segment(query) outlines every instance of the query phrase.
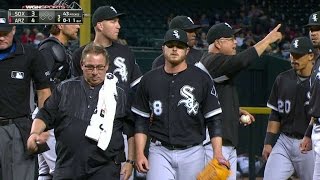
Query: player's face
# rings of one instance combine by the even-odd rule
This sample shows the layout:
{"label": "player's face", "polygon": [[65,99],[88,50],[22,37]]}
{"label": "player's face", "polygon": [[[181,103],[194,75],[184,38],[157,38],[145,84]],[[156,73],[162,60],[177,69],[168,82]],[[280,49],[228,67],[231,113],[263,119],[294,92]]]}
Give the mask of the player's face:
{"label": "player's face", "polygon": [[311,62],[312,64],[313,57],[314,57],[313,53],[301,55],[301,54],[290,53],[290,59],[292,68],[296,70],[300,70],[305,69]]}
{"label": "player's face", "polygon": [[196,34],[195,30],[190,30],[192,31],[185,31],[187,32],[188,42],[189,47],[194,47],[196,44]]}
{"label": "player's face", "polygon": [[120,30],[121,27],[119,22],[119,18],[115,18],[111,20],[105,20],[100,23],[102,23],[101,26],[101,31],[104,36],[108,39],[113,40],[117,40],[118,38],[118,37]]}
{"label": "player's face", "polygon": [[6,32],[0,31],[0,50],[3,50],[8,48],[12,45],[13,39],[15,32],[15,27],[13,27],[13,28],[10,32]]}
{"label": "player's face", "polygon": [[173,41],[167,43],[162,47],[164,56],[166,61],[175,66],[180,64],[186,60],[186,56],[189,50],[189,48],[184,44],[179,42]]}
{"label": "player's face", "polygon": [[61,30],[64,35],[69,39],[67,40],[76,40],[78,37],[78,32],[80,28],[80,25],[75,24],[73,25],[62,25],[62,29]]}
{"label": "player's face", "polygon": [[106,63],[105,57],[101,54],[89,54],[91,53],[87,54],[82,62],[81,67],[82,67],[83,75],[84,79],[87,81],[90,86],[96,86],[102,83],[104,80],[108,66]]}
{"label": "player's face", "polygon": [[234,55],[236,54],[236,50],[237,42],[235,38],[233,37],[229,38],[221,38],[215,41],[217,42],[214,43],[218,43],[216,45],[218,48],[220,52],[221,53],[227,55]]}
{"label": "player's face", "polygon": [[310,38],[311,39],[313,44],[315,48],[320,48],[320,26],[312,26],[309,28],[309,32]]}

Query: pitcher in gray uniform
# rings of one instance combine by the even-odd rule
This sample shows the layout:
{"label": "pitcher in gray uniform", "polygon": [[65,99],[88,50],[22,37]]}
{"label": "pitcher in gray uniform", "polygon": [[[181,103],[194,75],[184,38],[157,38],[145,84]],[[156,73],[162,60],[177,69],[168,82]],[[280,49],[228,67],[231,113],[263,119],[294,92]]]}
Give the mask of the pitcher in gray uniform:
{"label": "pitcher in gray uniform", "polygon": [[[172,29],[167,31],[163,48],[163,53],[165,57],[165,65],[157,68],[145,74],[141,81],[137,91],[136,97],[131,110],[138,115],[135,122],[136,164],[139,172],[147,172],[147,179],[158,180],[194,180],[199,172],[205,167],[204,159],[205,157],[202,142],[205,138],[205,128],[208,127],[211,139],[211,143],[214,149],[215,157],[222,165],[229,165],[223,156],[221,147],[222,143],[221,115],[221,110],[215,89],[209,76],[204,72],[192,65],[187,65],[186,60],[186,56],[189,50],[187,43],[187,33],[180,29]],[[148,160],[144,154],[144,150],[148,134],[151,138]],[[153,114],[152,122],[150,122],[150,115]]]}

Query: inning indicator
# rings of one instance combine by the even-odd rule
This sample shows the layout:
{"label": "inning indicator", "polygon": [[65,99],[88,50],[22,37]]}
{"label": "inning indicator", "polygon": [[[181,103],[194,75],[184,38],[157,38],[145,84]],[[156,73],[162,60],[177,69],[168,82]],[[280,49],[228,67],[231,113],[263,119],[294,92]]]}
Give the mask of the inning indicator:
{"label": "inning indicator", "polygon": [[51,24],[82,24],[83,22],[83,13],[82,9],[9,9],[8,14],[9,24],[46,24],[44,25]]}

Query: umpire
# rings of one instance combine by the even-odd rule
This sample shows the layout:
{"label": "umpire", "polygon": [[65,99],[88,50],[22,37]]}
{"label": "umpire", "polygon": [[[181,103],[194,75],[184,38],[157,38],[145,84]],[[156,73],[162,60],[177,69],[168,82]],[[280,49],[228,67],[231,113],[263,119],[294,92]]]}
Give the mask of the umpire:
{"label": "umpire", "polygon": [[[201,50],[198,50],[193,47],[196,45],[196,32],[201,26],[196,24],[195,25],[193,21],[190,17],[186,16],[176,16],[170,21],[169,25],[169,29],[173,29],[176,28],[184,30],[187,34],[188,40],[189,52],[187,55],[186,60],[187,64],[192,64],[192,65],[199,61],[202,56],[203,55]],[[152,69],[154,69],[162,65],[164,65],[165,62],[164,55],[162,54],[156,58],[153,62],[152,65]]]}
{"label": "umpire", "polygon": [[[301,180],[311,180],[313,176],[314,164],[314,151],[309,151],[304,153],[300,153],[299,146],[310,121],[310,116],[308,115],[309,105],[309,99],[308,97],[310,92],[309,78],[312,71],[314,55],[314,49],[311,40],[306,37],[297,37],[291,43],[290,50],[290,57],[292,68],[278,75],[274,83],[267,105],[272,111],[269,117],[269,121],[262,154],[264,159],[267,161],[264,173],[264,180],[285,179],[289,179],[295,171]],[[279,139],[276,134],[280,133]]]}
{"label": "umpire", "polygon": [[42,107],[44,102],[51,93],[49,86],[49,72],[41,54],[38,50],[28,45],[24,45],[16,39],[14,37],[16,31],[16,27],[8,24],[8,11],[1,9],[0,14],[0,80],[2,84],[0,88],[0,141],[1,139],[0,154],[1,164],[0,168],[1,172],[0,179],[11,180],[35,180],[35,158],[26,154],[26,142],[31,128],[30,109],[29,98],[30,100],[30,87],[31,79],[35,82],[38,98],[38,106]]}

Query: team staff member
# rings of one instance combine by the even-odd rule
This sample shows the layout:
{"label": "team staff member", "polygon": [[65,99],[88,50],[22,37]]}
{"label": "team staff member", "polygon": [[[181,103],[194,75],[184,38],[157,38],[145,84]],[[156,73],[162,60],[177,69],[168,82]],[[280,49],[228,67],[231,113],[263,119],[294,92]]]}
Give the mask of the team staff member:
{"label": "team staff member", "polygon": [[310,80],[311,89],[310,91],[311,96],[309,106],[310,104],[310,109],[309,114],[313,117],[307,130],[304,138],[301,144],[301,151],[304,152],[312,149],[311,142],[310,138],[312,133],[312,142],[314,146],[315,158],[315,164],[313,176],[313,179],[320,179],[320,132],[319,134],[320,128],[320,108],[319,110],[320,102],[319,96],[320,90],[320,55],[319,57],[320,49],[320,11],[310,14],[308,25],[305,26],[309,29],[309,36],[312,42],[314,47],[316,50],[315,65],[314,65]]}
{"label": "team staff member", "polygon": [[42,107],[44,102],[51,93],[49,86],[49,72],[43,60],[44,59],[40,52],[34,48],[28,45],[23,45],[18,41],[14,37],[16,31],[16,27],[8,24],[8,11],[1,9],[0,14],[0,80],[2,84],[0,88],[0,141],[1,139],[0,154],[1,163],[0,170],[0,179],[21,180],[35,180],[35,158],[31,156],[26,156],[26,142],[31,128],[30,111],[30,106],[29,102],[30,96],[30,87],[31,79],[35,82],[38,98],[38,106]]}
{"label": "team staff member", "polygon": [[[95,111],[98,111],[98,101],[101,101],[100,90],[104,85],[104,89],[110,88],[105,84],[107,80],[105,78],[108,67],[108,55],[106,51],[103,47],[90,44],[83,50],[81,63],[83,71],[83,76],[64,81],[56,87],[42,109],[40,109],[33,123],[30,136],[28,140],[28,147],[31,152],[37,149],[37,142],[42,143],[38,135],[46,129],[55,129],[56,147],[57,157],[55,171],[53,175],[54,179],[89,179],[98,180],[107,178],[110,179],[119,180],[120,176],[120,163],[125,160],[123,139],[122,134],[123,122],[122,118],[126,115],[125,110],[125,102],[126,98],[123,89],[116,87],[117,93],[115,115],[110,118],[114,119],[110,143],[105,151],[99,148],[97,142],[85,136],[88,125],[92,125],[95,119],[93,115]],[[108,108],[111,108],[111,102],[108,102],[107,109],[103,112],[108,113]],[[111,77],[108,76],[108,80],[115,77],[110,73]],[[110,96],[110,94],[104,94],[104,96]],[[108,114],[103,115],[108,116]]]}
{"label": "team staff member", "polygon": [[[92,23],[94,27],[95,33],[95,38],[93,42],[94,44],[103,46],[108,51],[110,62],[110,66],[108,72],[112,73],[118,78],[120,86],[124,88],[129,97],[127,108],[128,113],[131,113],[130,109],[133,90],[139,82],[141,78],[142,74],[138,65],[136,64],[134,54],[128,47],[117,42],[119,32],[121,27],[119,18],[125,14],[121,13],[118,13],[116,9],[112,6],[102,6],[95,10],[92,16]],[[73,75],[76,76],[83,74],[80,67],[80,59],[81,53],[84,47],[84,46],[76,50],[73,54],[73,59],[72,57],[74,68]],[[133,130],[132,133],[126,133],[129,134],[128,141],[128,160],[134,160],[134,147]],[[132,165],[128,163],[125,163],[123,169],[121,173],[125,175],[125,178],[130,176],[133,169]],[[134,119],[131,116],[130,119]],[[125,131],[131,131],[130,129]]]}
{"label": "team staff member", "polygon": [[[207,36],[207,40],[209,44],[208,53],[204,55],[200,62],[204,69],[208,71],[216,85],[218,95],[222,110],[223,134],[223,154],[230,162],[232,172],[237,172],[236,168],[237,162],[237,156],[236,147],[238,143],[238,135],[239,115],[245,114],[250,116],[250,120],[249,124],[254,121],[254,117],[244,110],[239,110],[239,103],[238,96],[234,82],[234,78],[240,71],[245,69],[257,59],[271,43],[281,39],[281,33],[276,31],[280,28],[280,24],[268,34],[264,39],[260,41],[252,47],[236,55],[236,42],[234,35],[240,30],[233,30],[229,24],[225,23],[220,23],[212,26],[209,30]],[[205,146],[206,156],[206,161],[209,162],[212,154],[212,147],[208,145]],[[236,173],[232,173],[229,179],[236,179]]]}
{"label": "team staff member", "polygon": [[[222,132],[220,115],[221,111],[213,84],[209,76],[193,65],[187,65],[186,60],[186,56],[189,50],[187,43],[187,33],[180,29],[172,29],[167,31],[164,38],[163,51],[165,59],[165,65],[158,68],[145,74],[140,83],[137,92],[135,101],[132,107],[132,111],[138,115],[135,125],[136,129],[136,134],[135,134],[137,166],[139,172],[147,172],[147,179],[157,180],[172,179],[196,179],[196,175],[204,168],[204,154],[202,142],[205,138],[205,127],[208,126],[212,145],[215,151],[215,156],[221,164],[228,165],[221,153],[221,136]],[[147,139],[147,135],[150,135],[151,141],[148,159],[144,156],[144,150]],[[154,118],[151,124],[149,120],[152,113]]]}
{"label": "team staff member", "polygon": [[[187,64],[191,64],[192,65],[199,61],[201,58],[203,54],[201,50],[198,50],[193,47],[196,45],[196,31],[202,26],[194,24],[193,20],[189,17],[185,16],[176,16],[170,21],[169,25],[169,29],[173,29],[176,28],[181,29],[187,32],[188,38],[189,53],[187,55],[186,60]],[[152,65],[152,69],[154,69],[160,66],[165,64],[164,54],[162,54],[156,58],[153,62]]]}
{"label": "team staff member", "polygon": [[[297,37],[291,43],[290,50],[290,56],[291,64],[293,68],[278,75],[273,86],[267,105],[272,111],[269,120],[262,156],[267,161],[264,173],[264,180],[285,179],[289,179],[295,171],[301,180],[312,180],[314,167],[314,152],[310,151],[302,154],[299,149],[300,142],[304,135],[309,123],[310,117],[308,114],[309,106],[308,107],[309,101],[308,94],[310,89],[309,80],[312,71],[314,55],[314,50],[313,45],[310,39],[306,37]],[[277,141],[277,134],[280,133],[279,139]]]}
{"label": "team staff member", "polygon": [[[77,34],[80,27],[78,24],[69,25],[65,25],[57,24],[49,27],[50,36],[39,44],[39,50],[46,58],[44,59],[50,71],[51,89],[53,89],[56,85],[62,81],[71,77],[72,54],[67,45],[70,40],[75,40],[78,38]],[[38,155],[39,169],[39,176],[38,180],[44,180],[51,177],[54,171],[56,157],[55,148],[55,139],[53,129],[45,133],[48,133],[49,137],[46,143],[49,145],[50,150]]]}

